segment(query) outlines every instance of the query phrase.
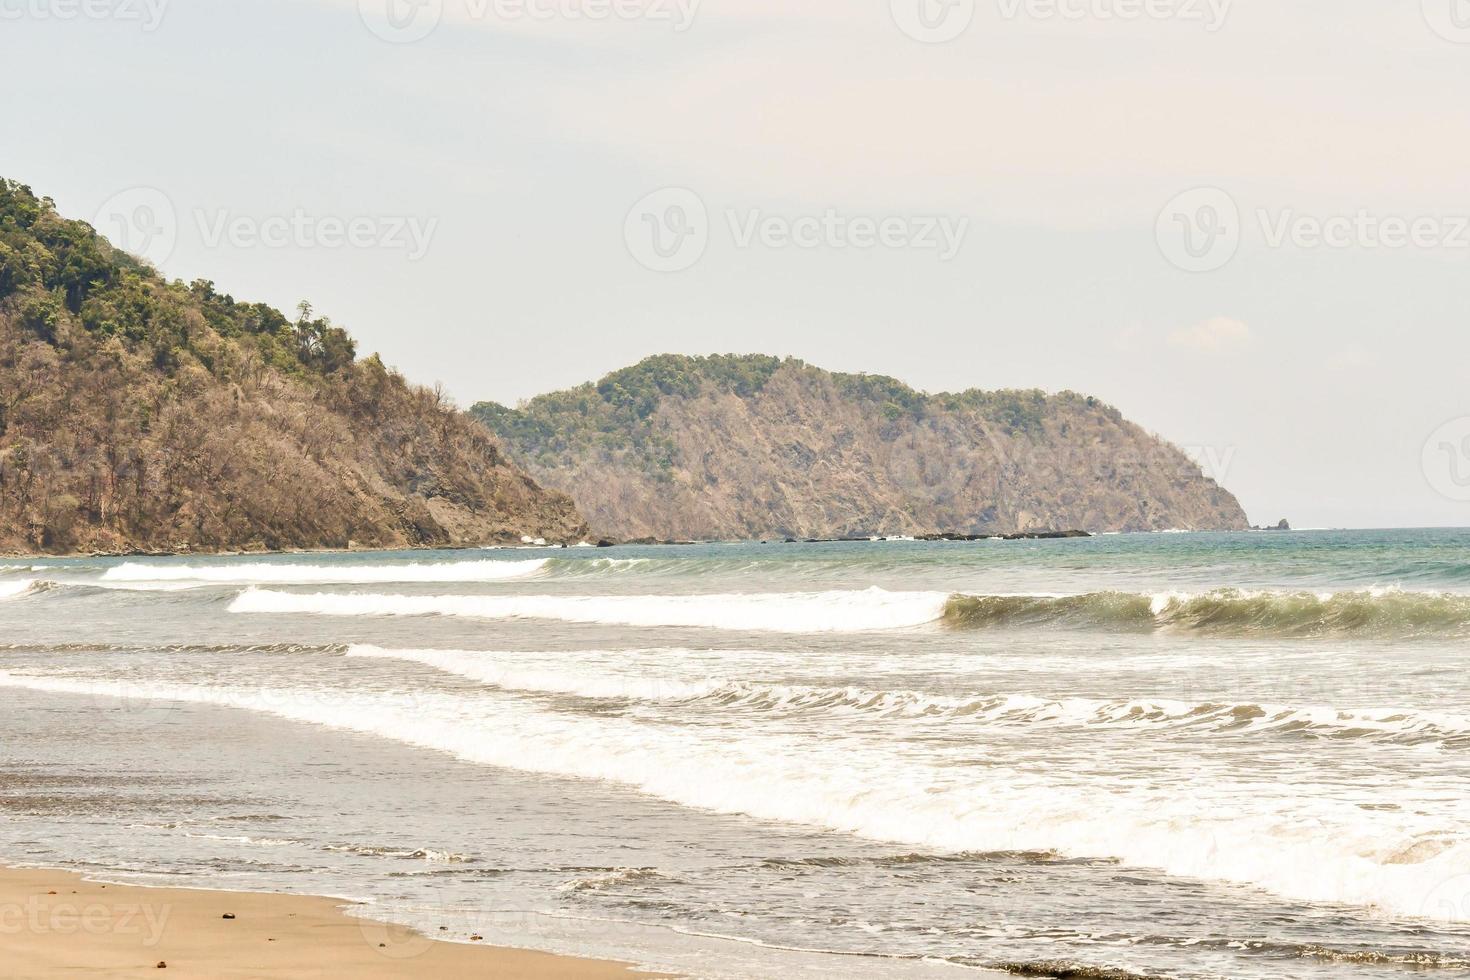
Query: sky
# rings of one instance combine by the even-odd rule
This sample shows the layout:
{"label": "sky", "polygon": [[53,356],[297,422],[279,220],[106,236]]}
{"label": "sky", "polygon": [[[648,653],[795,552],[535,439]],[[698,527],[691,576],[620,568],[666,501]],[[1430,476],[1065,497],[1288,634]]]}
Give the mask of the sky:
{"label": "sky", "polygon": [[1470,526],[1470,0],[419,0],[0,0],[0,60],[12,81],[0,135],[0,174],[20,180],[172,276],[291,310],[304,299],[414,381],[444,384],[460,404],[515,401],[597,378],[656,352],[792,355],[827,369],[889,374],[925,391],[1031,387],[1092,393],[1192,453],[1262,524],[1286,517],[1299,527]]}

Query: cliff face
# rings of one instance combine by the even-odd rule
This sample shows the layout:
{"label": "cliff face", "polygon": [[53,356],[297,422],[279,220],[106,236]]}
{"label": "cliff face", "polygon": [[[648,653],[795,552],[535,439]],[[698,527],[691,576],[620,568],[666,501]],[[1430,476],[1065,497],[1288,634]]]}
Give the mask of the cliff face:
{"label": "cliff face", "polygon": [[112,247],[86,224],[57,217],[53,205],[16,183],[0,180],[0,551],[13,553],[140,550],[156,551],[472,545],[517,540],[522,533],[560,541],[581,539],[587,528],[567,496],[541,488],[509,462],[489,434],[434,392],[411,386],[374,357],[358,362],[348,334],[303,307],[295,321],[264,305],[238,302],[204,282],[174,283]]}
{"label": "cliff face", "polygon": [[794,360],[757,357],[688,358],[665,355],[609,376],[600,383],[540,397],[515,410],[484,402],[472,411],[503,437],[512,455],[543,482],[571,493],[597,532],[623,537],[748,539],[782,535],[825,537],[943,532],[981,533],[1079,528],[1094,531],[1246,528],[1246,517],[1234,496],[1207,478],[1181,451],[1124,419],[1116,410],[1081,395],[974,391],[953,395],[923,395],[889,378],[829,373]]}

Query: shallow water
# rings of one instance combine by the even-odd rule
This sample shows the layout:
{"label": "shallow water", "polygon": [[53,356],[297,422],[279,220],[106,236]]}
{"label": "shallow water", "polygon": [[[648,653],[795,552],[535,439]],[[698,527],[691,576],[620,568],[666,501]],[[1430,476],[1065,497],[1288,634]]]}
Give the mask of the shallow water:
{"label": "shallow water", "polygon": [[[150,560],[0,560],[1,858],[215,887],[280,888],[373,900],[376,914],[443,931],[733,976],[925,972],[930,960],[1041,971],[1059,965],[1172,977],[1390,977],[1470,973],[1470,701],[1462,675],[1470,629],[1470,531],[1396,531],[1116,536],[1041,542],[787,544]],[[671,930],[776,947],[860,954],[825,960],[680,939]],[[415,940],[395,931],[385,954],[412,955]]]}

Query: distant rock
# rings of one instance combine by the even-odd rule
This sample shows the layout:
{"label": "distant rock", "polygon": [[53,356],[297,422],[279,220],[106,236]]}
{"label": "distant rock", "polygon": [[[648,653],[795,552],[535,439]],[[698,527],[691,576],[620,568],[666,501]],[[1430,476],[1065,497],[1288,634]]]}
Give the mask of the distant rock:
{"label": "distant rock", "polygon": [[1177,448],[1150,434],[1095,398],[1069,392],[981,391],[928,395],[887,377],[828,372],[793,359],[731,355],[696,358],[663,354],[574,389],[541,396],[516,409],[482,402],[471,411],[503,439],[511,456],[543,484],[569,493],[597,532],[619,540],[827,540],[929,535],[938,527],[977,537],[1062,528],[1120,531],[1247,529],[1248,521],[1238,502]]}
{"label": "distant rock", "polygon": [[1089,532],[1078,530],[1060,531],[1024,532],[1001,535],[1004,540],[1048,540],[1093,537]]}

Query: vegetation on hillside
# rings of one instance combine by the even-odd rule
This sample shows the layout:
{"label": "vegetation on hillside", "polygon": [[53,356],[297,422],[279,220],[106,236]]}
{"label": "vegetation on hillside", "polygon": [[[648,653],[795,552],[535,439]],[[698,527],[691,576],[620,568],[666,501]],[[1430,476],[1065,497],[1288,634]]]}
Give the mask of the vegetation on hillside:
{"label": "vegetation on hillside", "polygon": [[568,390],[541,395],[514,409],[492,402],[477,403],[470,412],[513,445],[518,453],[542,466],[567,465],[591,452],[640,468],[651,475],[666,474],[672,465],[670,441],[659,433],[653,417],[665,398],[691,398],[712,392],[750,398],[763,390],[780,368],[819,373],[829,379],[843,397],[874,409],[890,422],[905,418],[920,420],[934,413],[971,412],[1011,433],[1038,433],[1051,399],[1078,400],[1121,419],[1117,410],[1069,392],[1050,397],[1038,390],[967,391],[955,394],[928,395],[886,375],[828,373],[795,358],[734,354],[699,356],[665,354],[652,356],[603,378]]}
{"label": "vegetation on hillside", "polygon": [[172,282],[110,244],[85,223],[59,217],[52,201],[13,181],[0,180],[0,549],[13,551],[225,549],[445,544],[530,533],[558,538],[578,533],[581,522],[564,496],[544,492],[504,462],[493,439],[463,418],[440,393],[412,386],[375,356],[359,362],[349,334],[302,304],[294,320],[265,304],[236,301],[206,281]]}
{"label": "vegetation on hillside", "polygon": [[984,533],[1046,529],[1136,530],[1172,527],[1244,527],[1244,516],[1234,498],[1211,481],[1183,453],[1125,420],[1117,409],[1080,394],[1014,390],[926,394],[886,375],[830,373],[792,358],[726,355],[703,357],[660,355],[571,390],[539,396],[514,409],[486,402],[471,411],[504,439],[512,455],[544,483],[569,491],[598,529],[621,537],[702,538],[949,532]]}
{"label": "vegetation on hillside", "polygon": [[517,447],[519,452],[547,467],[565,465],[590,453],[609,459],[617,459],[655,479],[666,480],[673,464],[674,443],[656,431],[652,417],[665,397],[695,397],[707,387],[745,397],[760,391],[783,362],[777,357],[724,355],[695,358],[679,355],[657,355],[606,376],[601,381],[537,397],[516,410],[489,401],[476,404],[470,412]]}

